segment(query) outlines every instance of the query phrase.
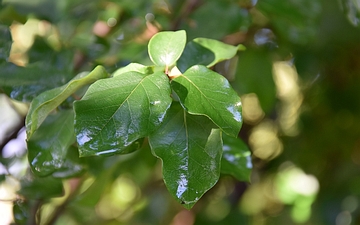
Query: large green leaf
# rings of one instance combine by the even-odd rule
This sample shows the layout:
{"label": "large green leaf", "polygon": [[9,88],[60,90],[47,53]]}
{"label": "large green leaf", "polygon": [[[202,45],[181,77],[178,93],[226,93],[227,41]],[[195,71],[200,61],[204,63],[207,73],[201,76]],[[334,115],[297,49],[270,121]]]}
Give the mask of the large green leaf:
{"label": "large green leaf", "polygon": [[229,174],[233,176],[240,181],[245,181],[250,182],[250,176],[252,168],[251,153],[247,145],[240,139],[224,135],[223,134],[223,155],[221,165],[221,172],[225,174]]}
{"label": "large green leaf", "polygon": [[245,47],[243,45],[233,46],[216,40],[204,38],[197,38],[187,44],[184,51],[179,60],[177,65],[183,73],[187,69],[194,65],[204,65],[208,67],[211,67],[220,62],[226,60],[230,59],[235,56],[238,50],[245,50]]}
{"label": "large green leaf", "polygon": [[27,142],[28,150],[28,159],[32,170],[36,175],[40,176],[44,176],[48,175],[52,173],[57,169],[61,168],[65,159],[67,152],[69,146],[75,142],[74,133],[74,127],[73,123],[74,119],[74,115],[72,110],[68,110],[66,111],[61,111],[53,115],[49,115],[42,125]]}
{"label": "large green leaf", "polygon": [[203,194],[216,184],[219,178],[220,172],[220,165],[222,150],[221,130],[215,128],[214,124],[207,118],[203,116],[196,116],[188,114],[178,103],[174,103],[170,109],[166,118],[162,126],[148,138],[154,155],[160,158],[163,164],[163,175],[165,183],[170,193],[185,207],[189,209],[198,201]]}
{"label": "large green leaf", "polygon": [[38,96],[32,101],[28,114],[26,118],[27,138],[30,139],[32,135],[45,119],[50,112],[60,105],[63,101],[80,88],[97,80],[109,76],[105,70],[102,66],[97,66],[92,72],[88,73],[81,73],[65,85],[48,91],[44,92]]}
{"label": "large green leaf", "polygon": [[204,115],[210,118],[222,130],[229,135],[236,137],[238,134],[242,125],[242,107],[240,98],[230,85],[227,79],[202,65],[196,65],[187,70],[184,74],[179,76],[172,80],[171,85],[178,96],[182,105],[189,113],[197,115]]}
{"label": "large green leaf", "polygon": [[149,75],[142,74],[137,72],[128,72],[118,76],[98,81],[91,85],[83,99],[74,103],[75,111],[75,130],[79,146],[80,156],[84,156],[97,155],[109,153],[124,153],[125,149],[138,139],[147,136],[157,128],[162,122],[167,110],[170,105],[172,100],[170,96],[171,91],[168,78],[163,72],[159,72]]}
{"label": "large green leaf", "polygon": [[150,58],[155,65],[160,66],[170,66],[174,64],[178,60],[182,53],[184,49],[186,42],[186,34],[184,30],[173,32],[172,31],[160,32],[154,35],[149,42],[148,47],[148,51]]}

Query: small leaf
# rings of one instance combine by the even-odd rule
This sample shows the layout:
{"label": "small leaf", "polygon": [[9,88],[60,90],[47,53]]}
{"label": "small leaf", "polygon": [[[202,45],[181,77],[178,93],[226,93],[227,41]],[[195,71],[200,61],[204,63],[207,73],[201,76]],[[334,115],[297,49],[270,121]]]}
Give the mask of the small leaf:
{"label": "small leaf", "polygon": [[194,65],[202,65],[207,66],[211,64],[215,59],[215,55],[213,51],[197,43],[194,40],[187,43],[185,48],[182,54],[177,63],[177,67],[181,70],[180,71],[184,72],[189,68]]}
{"label": "small leaf", "polygon": [[240,181],[250,182],[250,176],[252,168],[251,153],[247,145],[240,139],[224,135],[223,134],[223,155],[221,165],[221,173],[228,174],[233,176]]}
{"label": "small leaf", "polygon": [[222,151],[221,131],[215,128],[214,124],[206,117],[187,114],[178,103],[174,103],[169,110],[168,114],[162,126],[149,137],[149,141],[153,154],[162,160],[163,166],[163,175],[165,183],[171,195],[186,208],[189,209],[199,200],[202,195],[216,184],[219,178],[220,172],[220,162]]}
{"label": "small leaf", "polygon": [[74,119],[74,115],[72,110],[65,111],[61,111],[53,115],[49,115],[42,125],[27,142],[28,150],[28,158],[32,171],[38,176],[44,176],[48,175],[61,168],[65,160],[68,148],[75,141],[74,134],[74,127],[73,123]]}
{"label": "small leaf", "polygon": [[105,70],[102,66],[97,66],[92,72],[88,73],[81,73],[65,85],[48,91],[44,92],[38,96],[32,101],[28,114],[26,118],[27,138],[30,139],[32,135],[45,119],[49,113],[57,107],[72,94],[85,85],[92,83],[97,80],[109,76]]}
{"label": "small leaf", "polygon": [[31,205],[30,201],[24,201],[18,200],[13,202],[13,215],[15,224],[20,225],[26,225],[29,220],[30,222],[31,214]]}
{"label": "small leaf", "polygon": [[227,80],[222,76],[204,66],[198,65],[200,66],[193,66],[182,75],[179,76],[172,80],[171,85],[178,96],[182,105],[190,114],[199,115],[204,115],[208,117],[222,130],[229,135],[236,137],[240,130],[242,123],[242,107],[240,98],[232,88]]}
{"label": "small leaf", "polygon": [[161,124],[168,108],[172,101],[170,95],[171,91],[168,78],[163,72],[159,72],[149,75],[142,74],[137,72],[128,72],[118,76],[98,81],[91,85],[82,100],[74,102],[75,114],[75,130],[79,146],[80,156],[87,156],[113,153],[125,153],[130,145],[140,138],[148,136],[152,132]]}
{"label": "small leaf", "polygon": [[204,65],[208,67],[211,67],[220,62],[226,60],[230,59],[236,55],[237,51],[246,49],[243,45],[233,46],[216,40],[205,38],[197,38],[187,44],[183,53],[180,58],[178,62],[178,66],[183,73],[189,68],[194,65]]}
{"label": "small leaf", "polygon": [[128,72],[132,71],[137,72],[144,74],[150,74],[154,73],[153,68],[149,66],[145,66],[141,64],[135,63],[130,63],[130,64],[117,70],[113,73],[113,77],[115,77],[125,73]]}
{"label": "small leaf", "polygon": [[174,64],[178,60],[182,53],[184,49],[186,42],[186,33],[183,29],[179,31],[173,32],[172,31],[160,32],[154,35],[149,42],[148,47],[148,52],[151,60],[155,65],[160,66],[170,66]]}

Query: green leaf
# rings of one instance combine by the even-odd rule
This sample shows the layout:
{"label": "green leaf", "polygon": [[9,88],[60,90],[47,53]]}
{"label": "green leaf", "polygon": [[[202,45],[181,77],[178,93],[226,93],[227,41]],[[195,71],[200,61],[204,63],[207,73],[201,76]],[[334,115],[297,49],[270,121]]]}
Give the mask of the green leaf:
{"label": "green leaf", "polygon": [[[10,27],[6,26],[0,24],[0,63],[5,62],[6,62],[10,54],[11,47],[12,43],[12,39],[10,31]],[[1,22],[1,18],[0,20]]]}
{"label": "green leaf", "polygon": [[154,155],[162,160],[163,166],[163,177],[166,185],[170,193],[185,207],[189,209],[198,201],[203,194],[215,185],[219,178],[220,172],[220,165],[222,150],[221,130],[215,128],[214,124],[207,118],[202,116],[196,116],[186,113],[178,103],[174,103],[169,110],[168,114],[162,126],[149,137],[149,142]]}
{"label": "green leaf", "polygon": [[28,114],[26,120],[27,138],[30,139],[32,135],[45,119],[51,111],[52,111],[57,107],[72,94],[78,90],[78,89],[99,79],[107,77],[108,75],[104,68],[101,66],[97,66],[92,72],[88,73],[81,73],[74,78],[65,85],[42,93],[33,100],[30,106]]}
{"label": "green leaf", "polygon": [[171,85],[178,96],[182,105],[190,114],[199,115],[204,115],[208,117],[222,130],[229,135],[236,137],[238,134],[242,125],[242,107],[240,98],[230,85],[226,78],[207,68],[204,66],[198,65],[192,67],[183,74],[172,80]]}
{"label": "green leaf", "polygon": [[[85,169],[84,166],[85,162],[84,162],[83,158],[79,158],[79,152],[77,148],[73,146],[70,146],[67,150],[66,155],[62,164],[60,168],[56,168],[56,169],[52,174],[53,177],[58,178],[69,178],[73,177],[78,176],[83,173]],[[75,141],[75,138],[72,140]],[[73,119],[72,122],[73,124]]]}
{"label": "green leaf", "polygon": [[228,174],[233,176],[240,181],[250,182],[250,176],[252,168],[251,153],[247,145],[240,139],[224,135],[223,134],[223,155],[221,165],[221,173]]}
{"label": "green leaf", "polygon": [[26,225],[29,220],[30,220],[31,216],[30,214],[31,210],[31,205],[30,201],[14,201],[13,204],[13,214],[14,220],[17,225]]}
{"label": "green leaf", "polygon": [[168,78],[163,72],[159,72],[149,75],[142,74],[137,72],[127,72],[127,73],[108,79],[100,80],[91,85],[82,100],[74,102],[75,112],[75,130],[79,146],[80,156],[87,156],[114,153],[125,153],[127,147],[140,138],[148,136],[152,132],[161,124],[168,108],[172,101],[170,95],[171,91]]}
{"label": "green leaf", "polygon": [[66,111],[61,111],[53,115],[49,115],[42,125],[27,142],[28,150],[28,159],[32,170],[36,175],[40,176],[44,176],[48,175],[61,168],[64,162],[69,146],[75,142],[74,133],[74,127],[73,123],[74,119],[74,115],[72,110],[68,110]]}
{"label": "green leaf", "polygon": [[18,193],[28,199],[47,199],[60,196],[63,195],[63,187],[62,182],[60,179],[56,179],[51,177],[39,178],[41,177],[33,177],[25,176],[21,181],[21,187]]}
{"label": "green leaf", "polygon": [[144,74],[150,74],[154,73],[153,68],[149,66],[145,66],[141,64],[135,63],[130,63],[130,64],[117,70],[113,73],[113,77],[115,77],[125,73],[128,72],[132,71],[137,72]]}
{"label": "green leaf", "polygon": [[[21,15],[15,10],[13,6],[9,5],[7,6],[2,6],[2,8],[0,10],[0,20],[2,24],[5,24],[9,26],[15,21],[16,21],[23,24],[25,23],[27,18],[23,15]],[[2,4],[0,0],[0,5]]]}
{"label": "green leaf", "polygon": [[212,50],[205,47],[197,43],[194,40],[187,43],[185,48],[181,56],[177,62],[177,67],[181,70],[179,71],[184,72],[189,68],[194,65],[202,65],[207,66],[211,64],[215,59],[215,54]]}
{"label": "green leaf", "polygon": [[183,29],[179,31],[173,32],[172,31],[160,32],[154,35],[149,42],[148,47],[148,52],[151,60],[155,65],[160,66],[169,66],[174,65],[181,55],[184,49],[186,42],[186,33]]}
{"label": "green leaf", "polygon": [[271,112],[274,108],[274,105],[276,101],[276,89],[272,73],[273,63],[269,53],[263,51],[253,50],[249,50],[241,54],[238,65],[237,72],[235,77],[235,81],[232,83],[234,87],[240,94],[255,93],[259,99],[262,109],[267,113]]}
{"label": "green leaf", "polygon": [[194,43],[195,42],[206,48],[210,49],[215,54],[215,58],[207,67],[211,67],[217,63],[226,60],[230,59],[236,55],[237,51],[241,50],[245,50],[245,48],[243,45],[233,46],[216,40],[204,38],[198,38],[194,39]]}
{"label": "green leaf", "polygon": [[66,50],[59,52],[55,52],[50,56],[46,53],[47,56],[44,60],[29,64],[25,67],[18,66],[12,63],[0,63],[0,88],[9,96],[14,99],[25,102],[29,102],[44,91],[61,86],[70,80],[73,76],[72,72],[73,70],[73,54],[72,50]]}
{"label": "green leaf", "polygon": [[183,53],[180,58],[178,62],[178,66],[183,73],[189,68],[194,65],[204,65],[208,67],[211,67],[220,62],[226,60],[233,58],[239,50],[245,50],[245,47],[243,45],[233,46],[216,40],[204,38],[197,38],[187,44]]}

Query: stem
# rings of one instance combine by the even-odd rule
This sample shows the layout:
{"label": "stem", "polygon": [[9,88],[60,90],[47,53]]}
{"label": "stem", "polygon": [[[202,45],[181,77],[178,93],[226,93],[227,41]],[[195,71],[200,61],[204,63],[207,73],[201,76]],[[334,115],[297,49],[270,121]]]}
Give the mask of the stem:
{"label": "stem", "polygon": [[53,225],[66,209],[67,206],[77,194],[84,180],[82,177],[82,179],[78,178],[76,178],[72,180],[75,181],[74,185],[75,186],[70,189],[70,193],[66,200],[60,205],[58,206],[51,216],[49,220],[45,223],[43,224],[48,225]]}

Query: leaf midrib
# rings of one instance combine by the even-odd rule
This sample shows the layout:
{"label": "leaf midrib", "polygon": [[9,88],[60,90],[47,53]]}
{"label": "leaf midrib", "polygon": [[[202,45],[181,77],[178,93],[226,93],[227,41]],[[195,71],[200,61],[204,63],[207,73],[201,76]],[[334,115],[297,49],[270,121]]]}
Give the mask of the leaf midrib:
{"label": "leaf midrib", "polygon": [[[194,85],[196,84],[192,82],[189,78],[182,74],[183,75],[179,75],[184,78],[195,87],[202,96],[205,97],[206,100],[211,106],[214,110],[214,111],[219,112],[215,109],[217,108],[210,102],[205,94],[199,89],[197,85]],[[213,120],[212,118],[204,113],[205,114],[201,114],[201,115],[205,115],[207,117],[213,122],[222,130],[226,133],[229,133],[222,128],[214,121]],[[227,127],[233,127],[227,122],[228,121],[224,119],[222,115],[221,117],[221,113],[218,113],[218,114],[227,125]]]}
{"label": "leaf midrib", "polygon": [[115,111],[109,118],[98,132],[93,135],[95,136],[101,133],[103,130],[114,117],[115,114],[121,109],[125,102],[127,102],[131,96],[135,91],[149,75],[145,76],[140,80],[140,81],[129,94],[119,106]]}

